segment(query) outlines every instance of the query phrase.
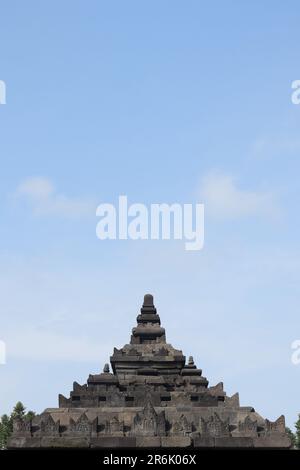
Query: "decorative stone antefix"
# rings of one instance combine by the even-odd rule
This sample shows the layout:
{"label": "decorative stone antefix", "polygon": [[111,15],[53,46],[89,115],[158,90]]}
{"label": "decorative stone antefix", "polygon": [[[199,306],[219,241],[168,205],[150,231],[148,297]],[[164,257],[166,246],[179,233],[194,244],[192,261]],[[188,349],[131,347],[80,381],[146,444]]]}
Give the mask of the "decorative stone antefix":
{"label": "decorative stone antefix", "polygon": [[239,399],[239,395],[240,394],[236,393],[230,397],[225,397],[225,407],[232,408],[239,408],[240,404]]}
{"label": "decorative stone antefix", "polygon": [[32,420],[26,420],[23,418],[17,417],[13,419],[13,431],[14,435],[24,435],[31,436],[32,430]]}
{"label": "decorative stone antefix", "polygon": [[285,433],[285,419],[283,415],[282,415],[274,422],[272,422],[267,419],[266,420],[266,434],[269,435],[275,432],[276,433]]}
{"label": "decorative stone antefix", "polygon": [[119,420],[117,416],[114,416],[112,419],[106,422],[106,433],[113,436],[124,436],[124,422]]}
{"label": "decorative stone antefix", "polygon": [[40,426],[40,434],[43,435],[58,437],[59,436],[60,426],[60,421],[55,421],[51,415],[50,413],[44,413],[41,415]]}
{"label": "decorative stone antefix", "polygon": [[226,421],[222,421],[218,414],[215,411],[209,418],[207,421],[205,419],[201,418],[201,435],[209,437],[228,437],[230,436],[229,425],[229,419],[226,419]]}
{"label": "decorative stone antefix", "polygon": [[146,405],[142,411],[137,413],[133,421],[133,435],[150,436],[165,436],[166,432],[166,424],[164,411],[157,414],[150,400],[148,400]]}
{"label": "decorative stone antefix", "polygon": [[[92,447],[109,445],[115,447],[124,445],[139,446],[165,446],[234,447],[238,446],[287,448],[292,444],[285,431],[284,416],[273,422],[262,418],[252,407],[240,406],[238,393],[229,398],[224,391],[222,382],[212,387],[208,387],[208,380],[202,376],[202,369],[197,367],[192,356],[187,360],[182,351],[167,343],[165,330],[162,326],[151,294],[147,294],[137,318],[137,326],[133,328],[130,342],[119,349],[114,348],[113,354],[110,359],[112,372],[106,363],[103,372],[89,375],[86,384],[81,385],[75,382],[69,398],[59,395],[59,409],[48,408],[42,415],[33,418],[32,422],[14,421],[13,435],[8,444],[9,448],[28,447],[75,447],[80,445]],[[178,329],[185,327],[178,323]]]}
{"label": "decorative stone antefix", "polygon": [[171,434],[177,435],[188,436],[192,433],[192,423],[189,423],[187,417],[182,414],[177,422],[176,420],[175,422],[172,426],[171,430]]}
{"label": "decorative stone antefix", "polygon": [[96,418],[91,422],[88,418],[85,412],[79,418],[76,422],[73,418],[70,418],[70,420],[67,432],[71,434],[77,435],[78,434],[84,436],[89,436],[93,434],[97,434],[97,425],[98,419]]}
{"label": "decorative stone antefix", "polygon": [[244,421],[239,421],[238,426],[238,431],[237,433],[233,432],[233,435],[237,435],[239,437],[256,437],[258,432],[257,429],[258,427],[257,420],[253,421],[252,422],[251,418],[247,415]]}
{"label": "decorative stone antefix", "polygon": [[209,387],[209,393],[214,396],[224,396],[225,394],[224,390],[223,389],[223,383],[221,382],[220,381],[217,385]]}

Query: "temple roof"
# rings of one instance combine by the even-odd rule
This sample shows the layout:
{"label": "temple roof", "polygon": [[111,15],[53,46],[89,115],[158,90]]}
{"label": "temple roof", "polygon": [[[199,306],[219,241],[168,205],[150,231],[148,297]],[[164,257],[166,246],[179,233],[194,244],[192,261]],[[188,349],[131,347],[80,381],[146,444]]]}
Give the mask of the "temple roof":
{"label": "temple roof", "polygon": [[161,446],[242,447],[290,447],[290,441],[285,432],[285,423],[283,415],[273,422],[264,419],[251,407],[240,406],[238,393],[227,398],[222,381],[212,387],[208,387],[208,382],[190,355],[187,363],[182,351],[176,349],[166,341],[165,331],[162,327],[151,294],[146,294],[137,321],[137,326],[133,328],[130,342],[119,349],[115,348],[111,359],[112,373],[107,363],[102,372],[88,377],[87,383],[81,385],[75,381],[69,399],[59,394],[59,408],[46,410],[30,422],[14,421],[14,431],[9,447],[74,447],[83,445],[87,447],[108,446]]}

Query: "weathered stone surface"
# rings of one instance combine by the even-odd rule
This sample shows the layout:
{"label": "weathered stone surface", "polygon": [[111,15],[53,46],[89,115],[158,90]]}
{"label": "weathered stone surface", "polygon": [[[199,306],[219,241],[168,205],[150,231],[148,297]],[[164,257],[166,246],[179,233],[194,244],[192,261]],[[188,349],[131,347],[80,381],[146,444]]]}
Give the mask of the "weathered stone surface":
{"label": "weathered stone surface", "polygon": [[240,407],[238,394],[227,398],[222,382],[208,388],[208,380],[202,376],[202,370],[195,365],[193,357],[190,355],[187,365],[185,355],[166,341],[165,329],[161,327],[160,318],[153,303],[153,296],[147,293],[140,313],[137,317],[137,326],[133,328],[130,343],[119,349],[115,348],[110,360],[112,371],[106,363],[103,372],[89,376],[86,384],[81,385],[75,382],[69,398],[59,395],[59,408],[49,408],[29,422],[18,419],[13,424],[13,435],[9,442],[9,448],[100,447],[232,447],[236,448],[259,447],[288,448],[291,443],[285,432],[285,423],[282,415],[274,423],[262,417],[251,407]]}
{"label": "weathered stone surface", "polygon": [[236,448],[246,448],[253,447],[253,439],[252,439],[248,437],[217,437],[219,438],[215,438],[215,447],[220,447],[227,448],[225,447]]}
{"label": "weathered stone surface", "polygon": [[41,438],[35,437],[28,438],[24,436],[23,437],[14,435],[10,438],[10,442],[9,447],[12,448],[37,448],[41,447]]}
{"label": "weathered stone surface", "polygon": [[113,447],[136,447],[136,438],[134,437],[116,437],[104,436],[100,439],[91,439],[90,444],[91,447],[108,447],[106,448]]}
{"label": "weathered stone surface", "polygon": [[136,446],[139,447],[160,447],[161,445],[161,438],[157,436],[151,436],[153,437],[145,436],[137,436],[136,439]]}
{"label": "weathered stone surface", "polygon": [[196,447],[210,448],[215,447],[215,438],[211,437],[206,437],[203,436],[199,437],[195,437],[193,440],[193,446]]}
{"label": "weathered stone surface", "polygon": [[161,440],[161,446],[164,447],[190,447],[192,442],[190,437],[184,436],[168,436],[166,437],[162,437]]}
{"label": "weathered stone surface", "polygon": [[266,447],[273,448],[289,448],[291,444],[289,438],[286,434],[282,434],[278,433],[278,434],[266,436],[262,436],[254,438],[253,441],[254,447],[262,448]]}
{"label": "weathered stone surface", "polygon": [[[42,437],[40,442],[40,446],[43,448],[65,448],[64,439],[60,437],[53,438],[55,437]],[[89,439],[82,437],[72,437],[72,439],[68,439],[68,447],[77,448],[88,448],[90,445]]]}

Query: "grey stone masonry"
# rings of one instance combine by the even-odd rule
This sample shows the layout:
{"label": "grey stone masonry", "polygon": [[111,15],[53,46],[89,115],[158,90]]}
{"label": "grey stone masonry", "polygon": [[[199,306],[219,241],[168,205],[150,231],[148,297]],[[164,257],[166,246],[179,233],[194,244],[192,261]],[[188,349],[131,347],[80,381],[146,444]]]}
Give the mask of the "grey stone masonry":
{"label": "grey stone masonry", "polygon": [[285,420],[283,415],[274,422],[264,419],[251,407],[240,407],[238,393],[229,398],[224,391],[222,382],[210,387],[206,378],[202,376],[202,370],[196,366],[191,355],[187,361],[182,352],[166,342],[166,334],[154,305],[152,295],[146,294],[140,313],[137,317],[137,326],[133,328],[130,343],[119,349],[115,348],[110,358],[111,368],[106,363],[102,373],[89,376],[86,384],[81,385],[74,381],[69,399],[59,394],[59,408],[47,408],[41,415],[35,417],[31,422],[15,421],[13,434],[9,442],[9,448],[58,448],[79,447],[84,448],[107,447],[134,447],[138,446],[155,447],[200,447],[204,448],[219,447],[247,448],[251,447],[290,448],[291,442],[285,431]]}

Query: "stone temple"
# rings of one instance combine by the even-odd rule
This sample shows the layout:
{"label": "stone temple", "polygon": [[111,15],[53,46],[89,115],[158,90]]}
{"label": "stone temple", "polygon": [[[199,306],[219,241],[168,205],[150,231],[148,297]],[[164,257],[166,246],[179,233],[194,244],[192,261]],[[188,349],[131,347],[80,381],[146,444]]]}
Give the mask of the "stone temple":
{"label": "stone temple", "polygon": [[240,406],[238,393],[228,397],[224,391],[222,382],[210,387],[191,357],[187,361],[182,352],[166,342],[165,329],[161,327],[160,318],[153,303],[153,296],[148,294],[144,298],[144,302],[140,313],[137,317],[137,326],[133,328],[130,343],[119,349],[115,348],[110,360],[112,372],[106,363],[102,373],[89,376],[86,384],[80,385],[75,381],[69,399],[59,394],[59,408],[49,408],[30,422],[15,419],[13,434],[9,443],[9,448],[39,448],[72,447],[91,448],[96,447],[200,447],[205,448],[224,447],[289,448],[291,444],[285,430],[285,420],[283,415],[273,422],[259,415],[252,406]]}

